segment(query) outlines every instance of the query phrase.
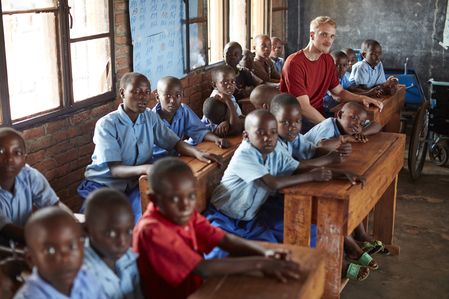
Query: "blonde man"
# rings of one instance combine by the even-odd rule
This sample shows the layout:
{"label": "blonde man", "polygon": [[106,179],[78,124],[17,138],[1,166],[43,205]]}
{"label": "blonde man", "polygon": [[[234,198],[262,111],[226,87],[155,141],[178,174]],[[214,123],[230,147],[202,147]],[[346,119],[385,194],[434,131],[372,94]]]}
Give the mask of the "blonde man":
{"label": "blonde man", "polygon": [[303,132],[307,131],[314,125],[324,120],[323,111],[323,97],[329,89],[336,99],[337,98],[344,102],[350,101],[359,102],[366,106],[373,105],[382,109],[382,102],[365,96],[355,94],[343,89],[339,82],[335,65],[333,58],[329,53],[336,36],[336,22],[331,18],[327,16],[320,16],[311,21],[310,26],[309,43],[305,48],[289,56],[285,62],[281,77],[280,86],[280,90],[291,94],[298,99],[304,117],[303,122]]}

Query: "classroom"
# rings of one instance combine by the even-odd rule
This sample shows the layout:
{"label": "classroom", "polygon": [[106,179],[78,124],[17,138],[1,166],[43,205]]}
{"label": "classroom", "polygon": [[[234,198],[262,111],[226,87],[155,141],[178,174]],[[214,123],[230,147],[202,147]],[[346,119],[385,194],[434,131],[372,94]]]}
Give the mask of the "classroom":
{"label": "classroom", "polygon": [[225,0],[0,0],[0,235],[0,298],[145,298],[178,299],[272,298],[331,299],[449,298],[449,196],[449,0],[437,1]]}

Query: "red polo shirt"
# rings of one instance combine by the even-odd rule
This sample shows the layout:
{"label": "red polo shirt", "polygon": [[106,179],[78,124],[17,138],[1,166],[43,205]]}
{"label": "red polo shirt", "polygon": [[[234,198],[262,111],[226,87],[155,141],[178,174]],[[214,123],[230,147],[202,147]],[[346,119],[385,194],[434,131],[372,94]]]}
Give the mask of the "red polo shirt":
{"label": "red polo shirt", "polygon": [[195,291],[202,283],[202,278],[191,272],[203,259],[203,254],[208,253],[218,244],[225,234],[222,230],[212,226],[207,219],[195,211],[192,217],[184,227],[170,221],[151,204],[134,229],[133,238],[133,250],[139,253],[137,264],[140,272],[141,286],[145,298],[165,298],[170,299],[185,298]]}
{"label": "red polo shirt", "polygon": [[311,105],[323,114],[323,98],[328,90],[331,90],[339,85],[337,70],[333,59],[330,54],[321,54],[318,60],[314,61],[307,59],[302,50],[301,50],[288,57],[283,68],[280,83],[280,89],[282,92],[286,92],[296,97],[304,95],[308,95],[310,100]]}

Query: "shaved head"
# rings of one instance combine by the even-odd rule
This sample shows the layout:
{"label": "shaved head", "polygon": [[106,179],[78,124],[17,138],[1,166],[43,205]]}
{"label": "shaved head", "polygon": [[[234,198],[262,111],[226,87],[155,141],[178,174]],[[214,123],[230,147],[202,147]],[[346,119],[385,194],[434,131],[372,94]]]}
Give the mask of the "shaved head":
{"label": "shaved head", "polygon": [[171,76],[167,76],[160,79],[157,84],[157,91],[160,92],[165,91],[168,89],[173,87],[174,86],[180,86],[182,89],[182,85],[181,80],[175,77]]}
{"label": "shaved head", "polygon": [[267,109],[269,109],[271,101],[276,95],[280,94],[280,91],[275,87],[271,85],[263,84],[254,88],[250,95],[250,101],[256,108],[257,109],[261,109],[263,105],[264,104],[265,104]]}

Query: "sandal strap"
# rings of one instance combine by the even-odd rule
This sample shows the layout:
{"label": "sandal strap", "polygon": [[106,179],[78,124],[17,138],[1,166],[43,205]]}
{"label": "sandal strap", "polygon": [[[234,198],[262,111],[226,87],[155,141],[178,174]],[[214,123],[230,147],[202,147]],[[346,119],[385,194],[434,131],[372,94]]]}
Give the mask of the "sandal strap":
{"label": "sandal strap", "polygon": [[361,281],[367,278],[368,274],[366,277],[359,277],[360,271],[362,267],[362,266],[359,265],[354,263],[350,263],[346,272],[346,278],[353,280]]}
{"label": "sandal strap", "polygon": [[358,264],[365,266],[369,266],[369,265],[373,259],[368,253],[364,252],[357,261]]}

